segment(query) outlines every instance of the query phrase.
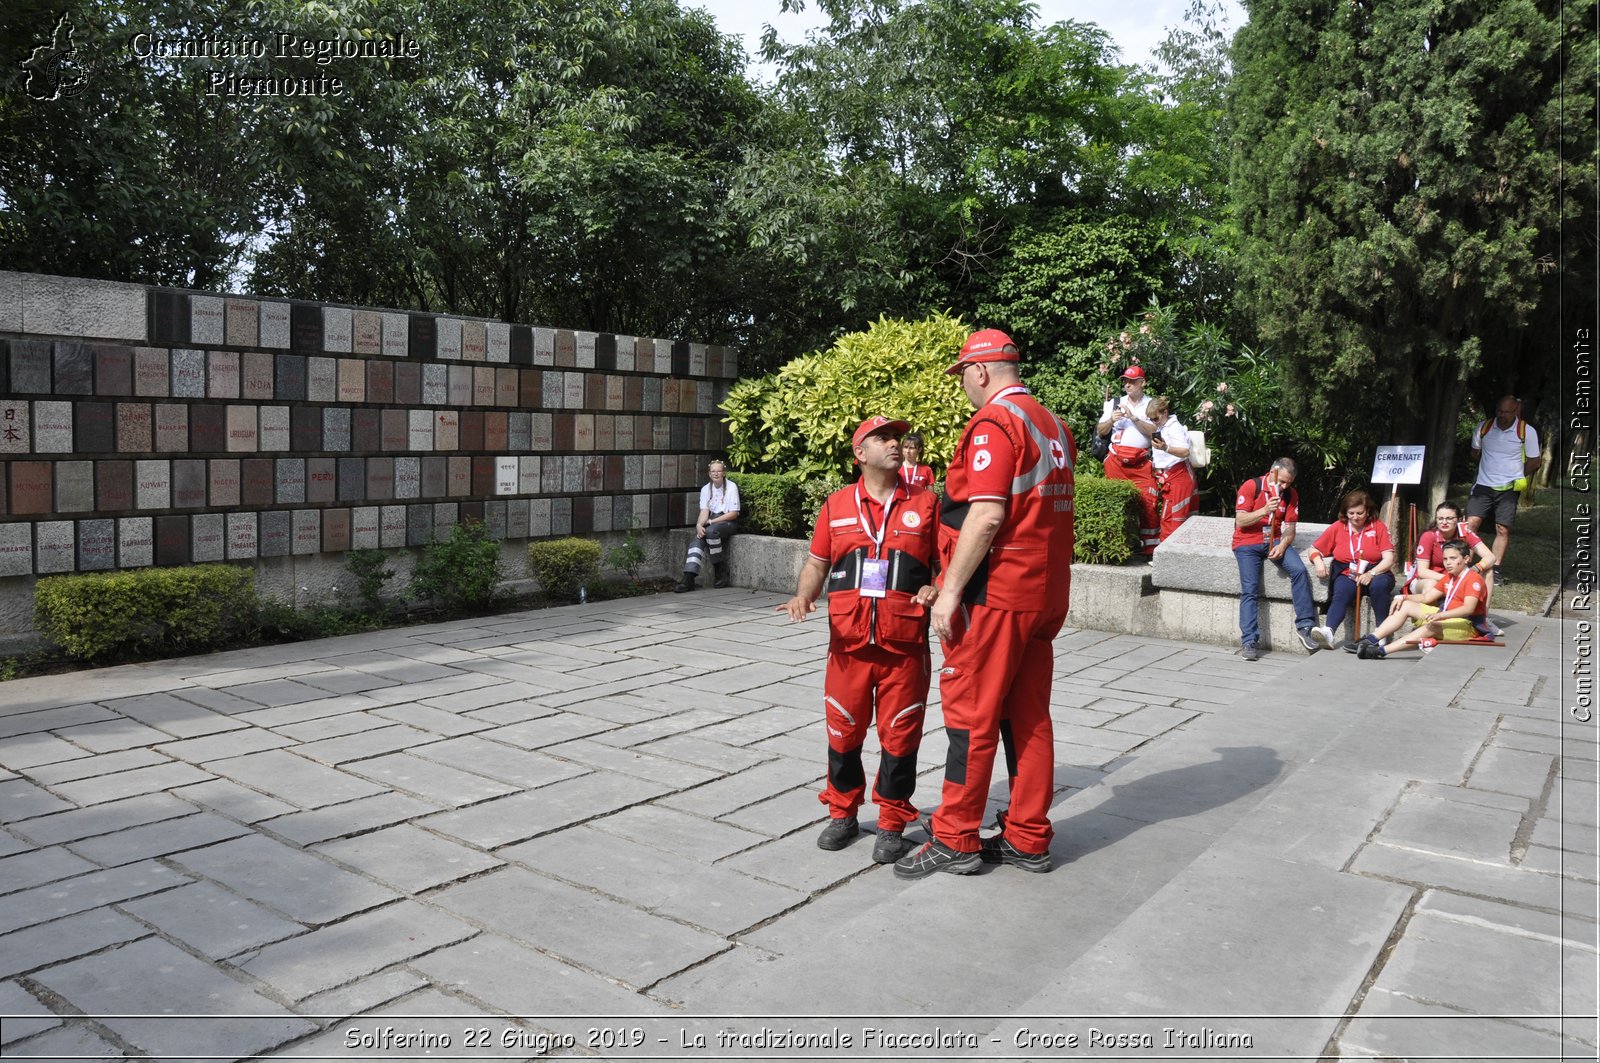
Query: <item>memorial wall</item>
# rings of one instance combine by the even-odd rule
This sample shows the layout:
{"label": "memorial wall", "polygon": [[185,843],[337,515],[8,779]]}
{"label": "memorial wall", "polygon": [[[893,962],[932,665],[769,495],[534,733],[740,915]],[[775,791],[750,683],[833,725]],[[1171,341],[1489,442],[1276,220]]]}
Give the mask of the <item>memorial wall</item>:
{"label": "memorial wall", "polygon": [[736,373],[735,352],[724,347],[406,312],[0,272],[0,593],[49,574],[342,553],[352,549],[421,546],[462,520],[482,520],[494,537],[510,541],[692,524],[705,462],[722,451],[728,439],[717,408]]}

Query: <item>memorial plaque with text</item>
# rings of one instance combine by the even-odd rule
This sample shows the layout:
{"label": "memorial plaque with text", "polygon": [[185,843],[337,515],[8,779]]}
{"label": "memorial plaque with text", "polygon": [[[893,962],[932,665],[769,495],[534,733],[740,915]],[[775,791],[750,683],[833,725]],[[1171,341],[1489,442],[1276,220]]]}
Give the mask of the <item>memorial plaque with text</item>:
{"label": "memorial plaque with text", "polygon": [[481,449],[493,452],[502,452],[508,449],[509,441],[509,415],[504,412],[491,412],[484,415],[483,422],[483,438],[480,444],[472,449]]}
{"label": "memorial plaque with text", "polygon": [[257,528],[257,513],[231,513],[226,515],[226,555],[229,560],[256,558],[258,551]]}
{"label": "memorial plaque with text", "polygon": [[388,501],[394,499],[394,459],[390,457],[371,457],[366,461],[366,482],[365,499],[371,501]]}
{"label": "memorial plaque with text", "polygon": [[245,506],[258,506],[271,505],[275,491],[275,472],[272,459],[262,458],[241,459],[240,466],[240,482],[241,504]]}
{"label": "memorial plaque with text", "polygon": [[605,451],[615,449],[615,425],[617,418],[609,415],[595,415],[595,449]]}
{"label": "memorial plaque with text", "polygon": [[280,354],[275,357],[275,377],[273,398],[280,401],[305,401],[307,397],[308,358],[297,354]]}
{"label": "memorial plaque with text", "polygon": [[543,327],[534,327],[533,332],[533,364],[540,366],[550,366],[554,364],[554,330]]}
{"label": "memorial plaque with text", "polygon": [[536,370],[518,370],[519,388],[518,405],[525,409],[536,409],[541,405],[542,389],[542,371]]}
{"label": "memorial plaque with text", "polygon": [[410,362],[394,363],[394,404],[412,406],[422,404],[422,365]]}
{"label": "memorial plaque with text", "polygon": [[480,518],[484,524],[487,536],[491,539],[498,541],[506,539],[507,515],[507,503],[504,501],[477,502],[463,506],[463,519],[472,519],[473,514],[467,511],[480,507],[484,512]]}
{"label": "memorial plaque with text", "polygon": [[452,361],[461,360],[462,322],[459,318],[438,318],[437,325],[437,359]]}
{"label": "memorial plaque with text", "polygon": [[290,552],[292,531],[291,514],[286,511],[270,511],[259,514],[258,533],[258,554],[263,557],[287,556]]}
{"label": "memorial plaque with text", "polygon": [[598,410],[605,408],[606,384],[604,375],[597,373],[585,373],[583,377],[583,397],[582,408],[588,410]]}
{"label": "memorial plaque with text", "polygon": [[572,534],[572,500],[567,498],[551,499],[551,534],[561,536]]}
{"label": "memorial plaque with text", "polygon": [[365,402],[387,404],[394,402],[394,371],[396,363],[376,360],[367,362],[366,397]]}
{"label": "memorial plaque with text", "polygon": [[593,414],[581,413],[572,416],[573,430],[573,441],[572,446],[575,450],[587,452],[595,449],[595,419]]}
{"label": "memorial plaque with text", "polygon": [[473,478],[474,466],[476,462],[488,463],[489,475],[486,479],[490,481],[484,484],[483,494],[492,493],[492,463],[494,459],[490,458],[452,457],[449,461],[449,472],[448,495],[452,497],[462,497],[477,493]]}
{"label": "memorial plaque with text", "polygon": [[410,410],[409,416],[408,449],[415,451],[427,451],[433,449],[433,412],[428,410]]}
{"label": "memorial plaque with text", "polygon": [[[532,443],[531,414],[523,412],[515,412],[508,415],[506,420],[507,430],[506,440],[503,446],[490,449],[503,449],[519,452],[531,449]],[[488,442],[490,428],[486,420],[486,446]]]}
{"label": "memorial plaque with text", "polygon": [[116,408],[117,424],[117,451],[123,453],[149,452],[153,450],[153,421],[150,403],[118,403]]}
{"label": "memorial plaque with text", "polygon": [[576,351],[575,336],[573,331],[563,329],[554,331],[554,366],[569,368],[576,366]]}
{"label": "memorial plaque with text", "polygon": [[382,440],[382,415],[386,412],[367,408],[352,410],[351,422],[350,449],[360,452],[368,452],[383,449]]}
{"label": "memorial plaque with text", "polygon": [[[352,511],[348,509],[329,509],[309,512],[322,514],[322,550],[328,552],[343,552],[352,549]],[[376,548],[376,510],[372,508],[373,548]]]}
{"label": "memorial plaque with text", "polygon": [[153,520],[149,517],[127,517],[118,519],[118,544],[119,566],[123,568],[136,567],[148,567],[154,563],[154,537]]}
{"label": "memorial plaque with text", "polygon": [[459,418],[459,449],[469,451],[482,450],[484,446],[484,411],[462,411]]}
{"label": "memorial plaque with text", "polygon": [[641,408],[648,413],[657,413],[663,411],[662,393],[662,382],[660,378],[650,377],[643,380],[643,388]]}
{"label": "memorial plaque with text", "polygon": [[286,303],[265,301],[259,304],[259,337],[261,346],[274,349],[288,349],[291,344],[292,323],[290,305]]}
{"label": "memorial plaque with text", "polygon": [[496,474],[495,458],[490,456],[475,456],[469,459],[459,459],[464,461],[471,460],[471,476],[469,488],[464,494],[483,496],[493,494]]}
{"label": "memorial plaque with text", "polygon": [[298,302],[291,305],[291,348],[297,353],[306,355],[319,353],[324,349],[323,336],[323,308],[316,304]]}
{"label": "memorial plaque with text", "polygon": [[407,535],[407,518],[408,506],[386,506],[380,508],[380,545],[384,549],[405,546]]}
{"label": "memorial plaque with text", "polygon": [[206,506],[207,498],[207,463],[200,459],[178,459],[173,462],[172,482],[173,508],[202,508]]}
{"label": "memorial plaque with text", "polygon": [[24,522],[0,524],[0,577],[29,575],[33,573],[33,525]]}
{"label": "memorial plaque with text", "polygon": [[306,502],[311,503],[324,503],[334,501],[336,496],[336,458],[313,458],[307,460],[307,475]]}
{"label": "memorial plaque with text", "polygon": [[[379,522],[379,507],[358,507],[350,510],[350,548],[355,550],[376,549],[380,547]],[[342,512],[335,510],[330,510],[326,513]]]}
{"label": "memorial plaque with text", "polygon": [[134,481],[133,462],[125,460],[109,460],[96,462],[95,478],[96,482],[96,509],[100,511],[121,511],[134,509]]}
{"label": "memorial plaque with text", "polygon": [[223,345],[226,341],[226,301],[221,297],[193,294],[190,297],[191,321],[189,341],[201,345]]}
{"label": "memorial plaque with text", "polygon": [[306,500],[306,472],[304,459],[287,458],[276,460],[275,477],[275,500],[277,504],[303,504]]}
{"label": "memorial plaque with text", "polygon": [[496,371],[493,367],[472,367],[473,388],[471,404],[477,406],[490,406],[495,405],[497,392]]}
{"label": "memorial plaque with text", "polygon": [[564,375],[564,396],[562,404],[567,409],[575,410],[583,408],[585,396],[585,375],[581,373],[569,372]]}
{"label": "memorial plaque with text", "polygon": [[130,347],[118,345],[102,345],[95,348],[95,393],[104,396],[132,396],[133,381],[132,377],[133,353]]}
{"label": "memorial plaque with text", "polygon": [[65,400],[41,400],[33,403],[33,450],[38,453],[71,453],[74,449],[73,414],[73,403]]}
{"label": "memorial plaque with text", "polygon": [[437,324],[433,315],[418,313],[409,314],[408,335],[408,353],[411,358],[420,360],[437,358]]}
{"label": "memorial plaque with text", "polygon": [[448,379],[449,367],[439,364],[426,364],[421,367],[421,402],[425,405],[444,405],[448,399]]}
{"label": "memorial plaque with text", "polygon": [[385,409],[381,413],[381,436],[379,446],[371,449],[381,449],[387,451],[401,451],[408,448],[409,438],[408,410]]}
{"label": "memorial plaque with text", "polygon": [[31,406],[29,402],[0,401],[0,454],[27,454],[32,452]]}
{"label": "memorial plaque with text", "polygon": [[189,451],[188,416],[188,407],[180,404],[160,403],[154,406],[155,423],[154,428],[156,452],[184,453]]}
{"label": "memorial plaque with text", "polygon": [[615,449],[626,450],[634,449],[634,417],[625,414],[613,418],[614,440]]}
{"label": "memorial plaque with text", "polygon": [[61,461],[55,463],[55,511],[59,513],[79,513],[92,511],[95,507],[93,461]]}
{"label": "memorial plaque with text", "polygon": [[55,341],[53,350],[54,370],[53,392],[60,395],[93,395],[94,348],[90,345],[72,341]]}
{"label": "memorial plaque with text", "polygon": [[250,299],[227,299],[226,308],[225,343],[231,346],[255,346],[259,345],[258,310],[257,303]]}
{"label": "memorial plaque with text", "polygon": [[225,519],[223,514],[198,514],[191,519],[191,559],[194,564],[221,561],[225,559]]}
{"label": "memorial plaque with text", "polygon": [[257,406],[232,405],[226,407],[227,429],[226,451],[231,452],[255,452],[258,448]]}
{"label": "memorial plaque with text", "polygon": [[467,321],[462,323],[461,340],[461,352],[463,360],[471,362],[479,362],[488,360],[487,339],[487,331],[484,321]]}
{"label": "memorial plaque with text", "polygon": [[631,492],[643,490],[642,467],[642,457],[638,455],[628,455],[624,459],[623,489]]}
{"label": "memorial plaque with text", "polygon": [[330,407],[324,409],[322,429],[323,441],[323,449],[334,452],[350,451],[352,444],[352,411],[346,407]]}
{"label": "memorial plaque with text", "polygon": [[491,404],[504,407],[516,407],[520,402],[519,385],[519,373],[516,369],[505,368],[494,370],[495,388],[495,396]]}
{"label": "memorial plaque with text", "polygon": [[540,492],[547,494],[559,494],[563,489],[563,458],[558,456],[547,456],[541,460],[541,471]]}
{"label": "memorial plaque with text", "polygon": [[231,507],[240,505],[241,491],[241,476],[240,461],[236,459],[214,459],[209,462],[209,484],[210,506],[215,507]]}
{"label": "memorial plaque with text", "polygon": [[337,401],[344,403],[360,403],[366,400],[366,360],[350,358],[339,360]]}
{"label": "memorial plaque with text", "polygon": [[351,308],[327,306],[323,308],[323,349],[332,352],[351,353],[353,334],[353,312]]}
{"label": "memorial plaque with text", "polygon": [[293,451],[302,453],[323,450],[323,412],[314,407],[296,406],[291,410],[291,447]]}
{"label": "memorial plaque with text", "polygon": [[506,537],[510,539],[520,539],[529,537],[529,504],[527,499],[512,499],[506,503]]}
{"label": "memorial plaque with text", "polygon": [[473,367],[457,365],[448,366],[448,404],[454,406],[465,406],[472,404],[472,381]]}
{"label": "memorial plaque with text", "polygon": [[353,315],[353,327],[352,350],[355,354],[376,356],[383,353],[381,315],[374,311],[356,310]]}
{"label": "memorial plaque with text", "polygon": [[204,351],[196,349],[176,349],[171,352],[169,392],[172,397],[197,399],[206,397],[207,383],[206,358]]}
{"label": "memorial plaque with text", "polygon": [[455,524],[459,522],[459,503],[438,503],[433,506],[433,539],[440,540],[447,538]]}
{"label": "memorial plaque with text", "polygon": [[511,360],[510,353],[510,339],[512,326],[503,322],[489,322],[486,326],[486,359],[492,363],[509,364]]}
{"label": "memorial plaque with text", "polygon": [[292,553],[299,555],[317,554],[322,548],[322,539],[321,535],[322,521],[320,512],[316,510],[300,510],[292,512]]}
{"label": "memorial plaque with text", "polygon": [[547,537],[552,534],[551,500],[547,498],[529,499],[528,536],[535,538]]}
{"label": "memorial plaque with text", "polygon": [[240,355],[234,352],[209,351],[207,355],[208,367],[208,398],[240,398],[241,365]]}
{"label": "memorial plaque with text", "polygon": [[337,487],[336,500],[342,502],[354,502],[361,501],[365,492],[366,480],[365,459],[358,457],[343,457],[337,459]]}
{"label": "memorial plaque with text", "polygon": [[500,457],[492,459],[495,464],[495,477],[494,494],[498,496],[507,496],[516,494],[520,486],[519,465],[519,459],[515,457]]}
{"label": "memorial plaque with text", "polygon": [[399,499],[414,499],[420,496],[421,488],[421,459],[417,457],[396,457],[394,461],[394,498]]}
{"label": "memorial plaque with text", "polygon": [[382,313],[382,354],[387,357],[404,358],[408,356],[409,334],[408,314],[400,313]]}
{"label": "memorial plaque with text", "polygon": [[274,355],[268,352],[246,352],[241,355],[241,373],[240,398],[270,401],[274,396]]}
{"label": "memorial plaque with text", "polygon": [[52,359],[49,341],[19,340],[7,341],[10,366],[10,387],[12,392],[18,394],[49,394],[52,389]]}
{"label": "memorial plaque with text", "polygon": [[35,569],[40,574],[70,572],[75,569],[76,537],[75,521],[61,521],[43,522],[35,525]]}
{"label": "memorial plaque with text", "polygon": [[227,446],[226,408],[218,405],[195,405],[189,408],[190,426],[190,447],[194,453],[213,453],[225,451]]}
{"label": "memorial plaque with text", "polygon": [[538,493],[541,487],[541,458],[537,456],[525,456],[518,459],[518,481],[515,493],[529,495]]}
{"label": "memorial plaque with text", "polygon": [[605,379],[605,390],[604,407],[608,410],[620,410],[624,407],[625,390],[623,377],[615,375],[607,375]]}
{"label": "memorial plaque with text", "polygon": [[450,451],[459,449],[459,415],[453,410],[441,410],[435,415],[434,426],[433,446],[435,450]]}
{"label": "memorial plaque with text", "polygon": [[407,526],[406,531],[406,546],[422,546],[432,541],[434,537],[434,507],[430,504],[414,504],[406,507]]}
{"label": "memorial plaque with text", "polygon": [[447,492],[447,458],[430,456],[422,459],[421,476],[421,498],[436,498],[445,496]]}
{"label": "memorial plaque with text", "polygon": [[338,360],[326,357],[312,357],[307,360],[307,400],[312,402],[329,403],[337,401],[337,374]]}
{"label": "memorial plaque with text", "polygon": [[576,364],[579,369],[591,369],[596,367],[596,337],[594,333],[580,330],[576,335]]}
{"label": "memorial plaque with text", "polygon": [[191,539],[190,518],[184,515],[167,515],[154,518],[155,533],[155,564],[162,567],[189,565],[189,552]]}
{"label": "memorial plaque with text", "polygon": [[171,462],[163,460],[140,460],[135,463],[135,508],[147,510],[171,508]]}
{"label": "memorial plaque with text", "polygon": [[532,450],[542,453],[553,449],[553,427],[554,419],[551,414],[543,413],[534,413],[530,418],[532,437]]}

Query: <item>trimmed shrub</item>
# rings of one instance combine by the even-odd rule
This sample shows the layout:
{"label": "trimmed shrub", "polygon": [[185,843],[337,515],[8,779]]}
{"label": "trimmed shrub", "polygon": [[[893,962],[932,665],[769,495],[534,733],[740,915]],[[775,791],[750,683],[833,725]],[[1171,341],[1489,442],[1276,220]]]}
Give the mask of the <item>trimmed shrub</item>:
{"label": "trimmed shrub", "polygon": [[1075,538],[1074,561],[1101,564],[1123,564],[1132,557],[1136,543],[1139,514],[1139,491],[1133,483],[1096,476],[1077,476],[1075,483]]}
{"label": "trimmed shrub", "polygon": [[252,570],[217,563],[183,567],[53,576],[40,580],[36,587],[35,625],[38,631],[72,656],[89,661],[118,657],[164,655],[213,650],[253,638],[256,632],[257,602]]}
{"label": "trimmed shrub", "polygon": [[830,473],[826,475],[805,481],[801,486],[803,510],[802,516],[803,528],[802,533],[808,535],[814,527],[823,504],[830,495],[844,486],[846,482],[842,474]]}
{"label": "trimmed shrub", "polygon": [[545,593],[555,600],[574,602],[578,600],[580,589],[596,581],[601,557],[601,547],[597,541],[575,537],[532,542],[528,546],[529,568]]}
{"label": "trimmed shrub", "polygon": [[500,543],[489,537],[487,527],[478,520],[455,525],[447,537],[428,543],[413,570],[408,596],[417,601],[431,601],[451,612],[487,607],[495,600],[501,576],[499,564]]}
{"label": "trimmed shrub", "polygon": [[737,473],[731,476],[739,488],[741,513],[740,522],[743,530],[760,534],[780,536],[794,536],[801,519],[803,498],[800,478],[794,474]]}

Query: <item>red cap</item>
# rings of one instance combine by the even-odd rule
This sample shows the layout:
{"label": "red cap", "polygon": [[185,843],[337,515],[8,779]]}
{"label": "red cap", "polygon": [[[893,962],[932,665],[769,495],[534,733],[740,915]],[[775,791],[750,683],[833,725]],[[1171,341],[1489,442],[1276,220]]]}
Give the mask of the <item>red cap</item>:
{"label": "red cap", "polygon": [[1141,366],[1132,365],[1121,374],[1121,379],[1143,381],[1146,375]]}
{"label": "red cap", "polygon": [[996,362],[1018,362],[1019,354],[1016,344],[1007,334],[997,329],[984,329],[971,334],[961,349],[959,360],[946,370],[947,374],[958,374],[969,364]]}
{"label": "red cap", "polygon": [[881,415],[877,415],[867,419],[855,430],[852,439],[852,446],[858,446],[870,435],[885,429],[890,429],[897,437],[904,434],[910,430],[910,424],[903,420],[891,420]]}

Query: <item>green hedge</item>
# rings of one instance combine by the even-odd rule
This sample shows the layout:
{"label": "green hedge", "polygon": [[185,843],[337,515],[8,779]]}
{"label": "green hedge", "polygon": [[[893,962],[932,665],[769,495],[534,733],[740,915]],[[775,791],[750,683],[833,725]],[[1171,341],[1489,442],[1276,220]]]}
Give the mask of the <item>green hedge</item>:
{"label": "green hedge", "polygon": [[803,497],[801,478],[794,474],[735,473],[729,475],[740,491],[740,526],[742,531],[777,536],[791,536],[800,531]]}
{"label": "green hedge", "polygon": [[1139,512],[1139,489],[1129,481],[1111,480],[1104,477],[1078,475],[1075,481],[1075,561],[1100,564],[1123,564],[1131,558],[1136,549]]}
{"label": "green hedge", "polygon": [[571,537],[530,543],[528,549],[530,570],[546,594],[558,601],[578,601],[580,589],[596,582],[601,558],[601,546],[596,540]]}
{"label": "green hedge", "polygon": [[252,570],[217,563],[184,567],[54,576],[40,580],[36,587],[35,625],[38,631],[72,656],[86,660],[208,651],[253,638],[257,628],[257,601]]}

